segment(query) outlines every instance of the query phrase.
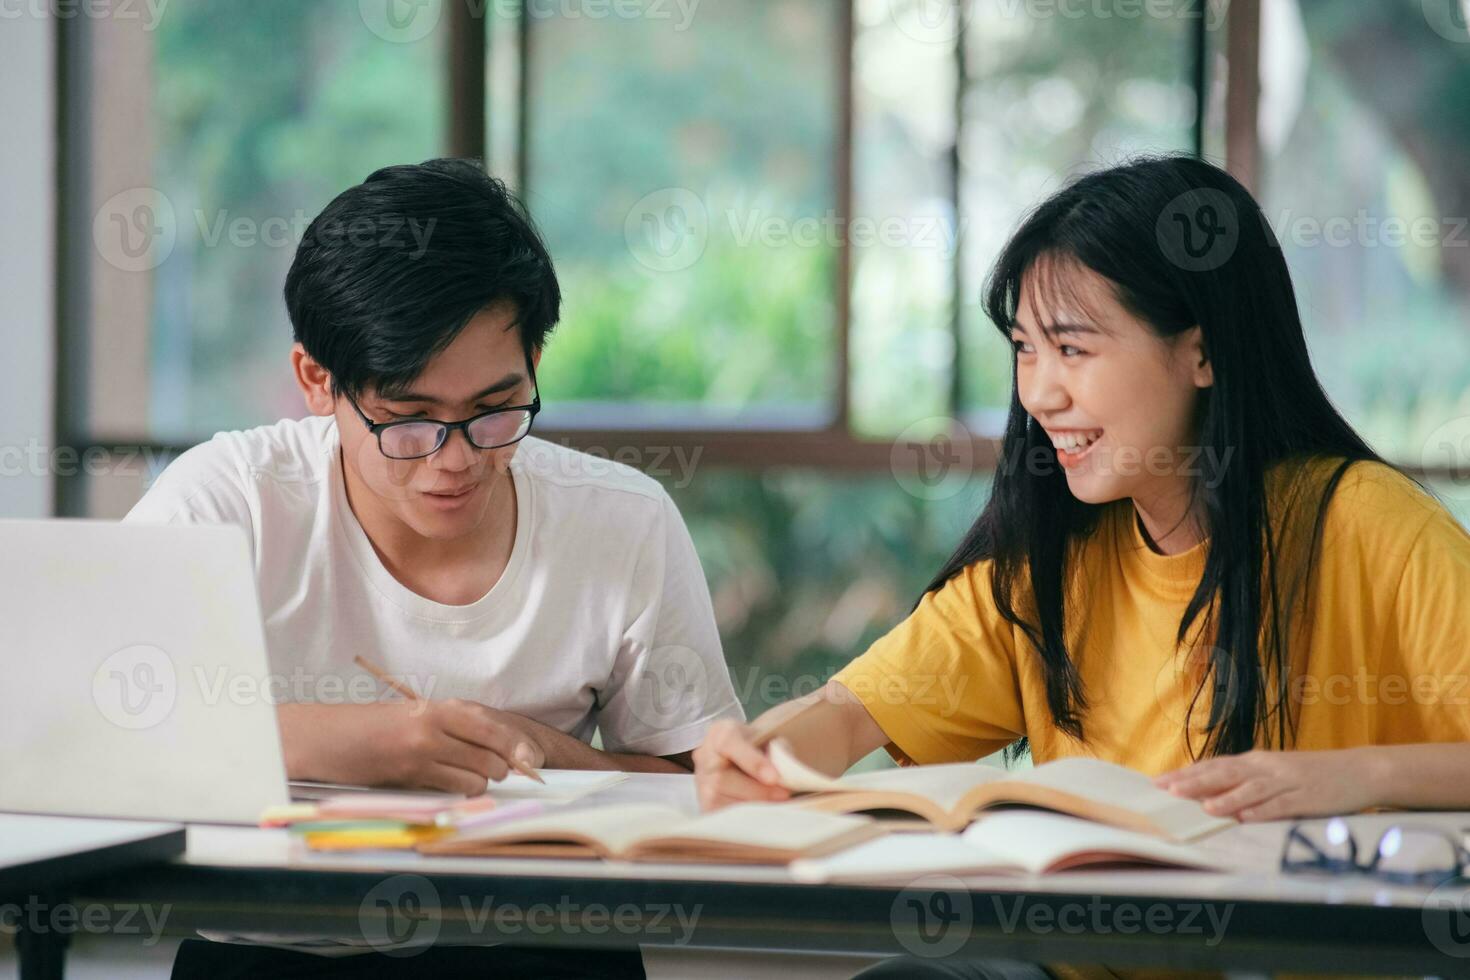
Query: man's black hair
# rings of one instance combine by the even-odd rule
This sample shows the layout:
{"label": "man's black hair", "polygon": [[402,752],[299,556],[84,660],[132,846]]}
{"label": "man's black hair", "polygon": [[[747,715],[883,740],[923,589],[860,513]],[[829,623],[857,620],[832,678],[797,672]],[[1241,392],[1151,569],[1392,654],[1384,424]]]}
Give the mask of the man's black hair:
{"label": "man's black hair", "polygon": [[522,204],[475,160],[437,159],[420,164],[385,167],[336,197],[308,226],[286,279],[285,298],[295,338],[331,374],[335,391],[358,395],[370,386],[386,397],[406,389],[432,358],[445,349],[476,314],[499,301],[513,304],[526,352],[539,350],[559,318],[561,294],[550,255]]}

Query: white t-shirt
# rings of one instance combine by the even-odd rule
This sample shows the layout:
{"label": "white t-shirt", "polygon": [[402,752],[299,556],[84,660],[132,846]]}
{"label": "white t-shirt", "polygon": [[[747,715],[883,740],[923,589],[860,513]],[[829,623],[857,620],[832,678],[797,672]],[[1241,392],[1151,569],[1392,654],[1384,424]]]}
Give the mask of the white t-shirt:
{"label": "white t-shirt", "polygon": [[722,655],[708,589],[689,534],[674,504],[658,483],[630,468],[533,438],[524,439],[510,464],[519,509],[515,540],[504,574],[485,596],[466,606],[444,605],[412,592],[386,570],[346,500],[335,419],[316,417],[216,436],[171,463],[126,519],[138,522],[236,524],[250,537],[275,692],[282,700],[324,703],[373,700],[380,690],[353,661],[359,654],[429,698],[466,698],[525,716],[589,742],[598,729],[605,751],[671,756],[695,748],[716,718],[744,719]]}

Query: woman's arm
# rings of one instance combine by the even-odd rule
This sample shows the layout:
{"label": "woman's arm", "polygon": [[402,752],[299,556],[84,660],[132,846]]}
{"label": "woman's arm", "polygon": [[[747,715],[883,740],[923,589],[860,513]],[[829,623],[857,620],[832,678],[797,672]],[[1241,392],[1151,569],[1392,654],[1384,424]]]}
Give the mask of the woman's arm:
{"label": "woman's arm", "polygon": [[890,741],[857,698],[836,681],[829,681],[820,691],[771,709],[748,726],[728,721],[717,722],[693,756],[699,800],[703,809],[714,809],[737,802],[786,800],[790,793],[782,787],[765,747],[776,738],[784,739],[797,757],[825,774],[838,775],[871,752]]}
{"label": "woman's arm", "polygon": [[1209,813],[1254,821],[1353,813],[1372,807],[1470,810],[1470,743],[1428,743],[1318,751],[1256,751],[1202,761],[1157,777],[1156,784],[1178,795],[1200,800]]}

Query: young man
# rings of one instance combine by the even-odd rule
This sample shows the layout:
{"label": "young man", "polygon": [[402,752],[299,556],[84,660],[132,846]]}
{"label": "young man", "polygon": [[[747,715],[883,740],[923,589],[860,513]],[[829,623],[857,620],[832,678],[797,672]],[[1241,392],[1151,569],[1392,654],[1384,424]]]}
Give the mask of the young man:
{"label": "young man", "polygon": [[[519,762],[530,766],[682,773],[714,720],[743,718],[722,655],[708,591],[687,530],[665,490],[639,472],[528,437],[541,403],[535,377],[546,338],[559,317],[560,292],[550,257],[525,213],[503,186],[469,161],[441,160],[380,170],[333,201],[308,227],[286,280],[285,297],[296,338],[291,365],[311,418],[217,436],[172,463],[128,517],[133,521],[237,524],[250,535],[271,664],[290,700],[277,708],[291,778],[479,793]],[[367,680],[359,656],[413,689],[422,700],[343,697]]]}

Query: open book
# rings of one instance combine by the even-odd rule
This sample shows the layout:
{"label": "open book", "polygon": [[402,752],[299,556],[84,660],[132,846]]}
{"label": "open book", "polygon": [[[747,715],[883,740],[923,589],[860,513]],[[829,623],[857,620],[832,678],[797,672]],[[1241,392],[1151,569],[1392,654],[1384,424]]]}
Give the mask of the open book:
{"label": "open book", "polygon": [[425,843],[418,848],[424,854],[484,856],[598,858],[635,861],[784,864],[801,857],[821,856],[878,837],[886,831],[868,817],[821,813],[785,804],[742,804],[692,818],[672,806],[632,803],[577,809],[528,818]]}
{"label": "open book", "polygon": [[1177,841],[1191,841],[1235,824],[1234,819],[1210,816],[1197,801],[1177,797],[1154,786],[1146,774],[1101,760],[1079,757],[1056,760],[1025,771],[1013,772],[974,763],[917,766],[829,778],[797,759],[783,739],[772,741],[768,752],[786,788],[808,796],[802,802],[813,808],[831,812],[902,811],[923,819],[940,831],[961,831],[988,807],[1012,804],[1040,807]]}
{"label": "open book", "polygon": [[1221,857],[1194,846],[1161,840],[1156,837],[1053,813],[1015,810],[986,814],[962,834],[893,834],[829,857],[796,861],[791,866],[791,875],[799,881],[816,882],[912,880],[926,874],[1039,874],[1076,869],[1124,866],[1155,866],[1212,870],[1229,870]]}

